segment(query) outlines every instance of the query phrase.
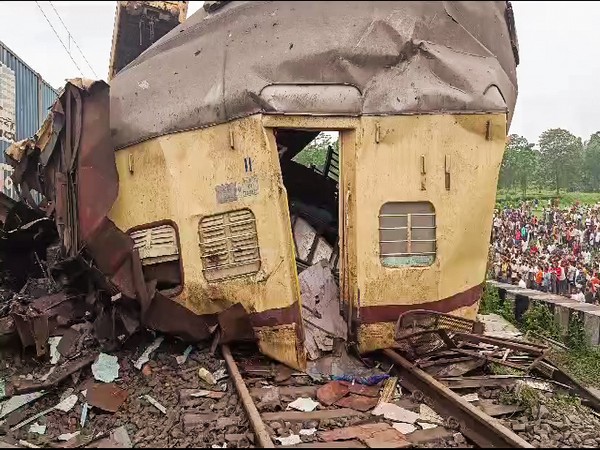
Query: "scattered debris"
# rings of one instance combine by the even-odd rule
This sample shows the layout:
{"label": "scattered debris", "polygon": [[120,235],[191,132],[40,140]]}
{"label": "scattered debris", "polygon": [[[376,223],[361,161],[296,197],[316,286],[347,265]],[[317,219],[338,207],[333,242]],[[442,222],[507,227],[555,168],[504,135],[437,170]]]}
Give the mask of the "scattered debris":
{"label": "scattered debris", "polygon": [[78,399],[77,395],[73,394],[67,397],[54,407],[54,409],[61,411],[66,413],[73,409],[78,400]]}
{"label": "scattered debris", "polygon": [[217,383],[222,380],[229,377],[228,376],[227,369],[223,369],[225,368],[215,371],[212,375],[213,375],[213,377]]}
{"label": "scattered debris", "polygon": [[30,443],[27,441],[23,440],[19,440],[19,445],[26,448],[42,448],[40,447]]}
{"label": "scattered debris", "polygon": [[356,439],[364,443],[367,447],[374,448],[401,448],[409,446],[409,442],[406,439],[403,434],[386,423],[374,423],[355,426],[328,431],[317,434],[321,440],[325,442],[338,441],[348,441]]}
{"label": "scattered debris", "polygon": [[58,436],[57,439],[60,441],[69,441],[74,438],[80,435],[81,432],[79,431],[75,431],[77,432],[69,433],[65,433]]}
{"label": "scattered debris", "polygon": [[374,408],[379,402],[377,398],[363,396],[359,395],[351,394],[349,396],[342,398],[335,403],[336,406],[346,408],[350,408],[358,411],[365,412],[370,410]]}
{"label": "scattered debris", "polygon": [[92,372],[96,380],[106,383],[110,383],[114,381],[118,378],[119,374],[119,368],[118,357],[110,355],[104,353],[100,353],[96,361],[92,366]]}
{"label": "scattered debris", "polygon": [[56,337],[50,337],[48,341],[49,346],[50,350],[50,364],[54,365],[58,363],[59,360],[61,355],[58,350],[58,347],[62,339],[61,335]]}
{"label": "scattered debris", "polygon": [[210,385],[214,385],[218,382],[217,381],[211,372],[210,372],[206,369],[202,367],[198,370],[198,374],[201,379],[205,382]]}
{"label": "scattered debris", "polygon": [[161,412],[166,415],[167,411],[165,407],[152,397],[149,395],[144,395],[143,398]]}
{"label": "scattered debris", "polygon": [[433,429],[439,427],[435,424],[428,423],[422,422],[417,422],[417,426],[418,425],[424,430]]}
{"label": "scattered debris", "polygon": [[477,392],[474,393],[468,394],[466,394],[461,396],[465,401],[470,402],[475,402],[479,400],[479,396]]}
{"label": "scattered debris", "polygon": [[36,422],[31,425],[29,429],[29,433],[33,433],[41,435],[44,435],[46,432],[47,425],[42,425],[37,422]]}
{"label": "scattered debris", "polygon": [[544,381],[540,381],[529,379],[525,379],[523,380],[517,380],[516,383],[517,387],[526,386],[538,390],[546,392],[554,392],[550,384],[550,383]]}
{"label": "scattered debris", "polygon": [[133,446],[131,440],[127,431],[125,427],[122,426],[110,432],[109,436],[96,441],[88,445],[89,448],[132,448]]}
{"label": "scattered debris", "polygon": [[73,409],[78,400],[77,395],[64,395],[68,393],[63,394],[63,399],[56,405],[40,412],[19,423],[11,428],[11,432],[19,429],[26,425],[31,423],[41,417],[46,415],[51,412],[55,410],[61,411],[67,413]]}
{"label": "scattered debris", "polygon": [[112,383],[104,384],[99,384],[97,383],[87,390],[86,400],[89,405],[96,407],[104,411],[115,413],[127,398],[127,392]]}
{"label": "scattered debris", "polygon": [[225,394],[224,392],[214,391],[213,391],[202,390],[191,393],[190,396],[196,398],[201,397],[205,397],[215,399],[219,399],[226,395]]}
{"label": "scattered debris", "polygon": [[396,423],[392,424],[392,427],[404,435],[409,434],[415,431],[416,431],[417,427],[411,424],[405,423]]}
{"label": "scattered debris", "polygon": [[150,356],[154,351],[158,349],[164,340],[164,336],[159,336],[146,348],[142,354],[137,360],[134,365],[135,369],[141,370],[144,365],[150,360]]}
{"label": "scattered debris", "polygon": [[20,408],[25,405],[30,403],[38,399],[46,394],[45,392],[35,392],[33,393],[14,396],[7,400],[3,402],[0,406],[0,419],[5,417],[12,412]]}
{"label": "scattered debris", "polygon": [[302,429],[299,431],[299,435],[302,436],[310,436],[314,435],[317,431],[317,429],[315,428],[312,428],[308,429]]}
{"label": "scattered debris", "polygon": [[189,345],[184,351],[182,355],[179,355],[175,357],[176,361],[179,365],[184,365],[187,360],[189,356],[193,349],[193,345]]}
{"label": "scattered debris", "polygon": [[300,444],[302,441],[299,435],[293,434],[289,435],[291,436],[285,437],[278,437],[274,438],[282,445],[285,446],[289,446],[293,445]]}
{"label": "scattered debris", "polygon": [[379,398],[379,403],[388,403],[392,402],[396,393],[396,389],[398,378],[396,377],[391,377],[386,380],[384,384],[383,390]]}
{"label": "scattered debris", "polygon": [[339,400],[346,395],[349,391],[348,382],[332,381],[320,387],[317,391],[317,398],[319,402],[327,406],[330,406]]}
{"label": "scattered debris", "polygon": [[289,404],[288,405],[287,409],[294,409],[298,411],[306,412],[310,412],[315,410],[319,406],[319,403],[309,398],[299,398]]}
{"label": "scattered debris", "polygon": [[440,425],[444,424],[444,420],[430,407],[422,403],[419,408],[419,416],[418,418],[420,422],[425,422]]}
{"label": "scattered debris", "polygon": [[409,423],[411,424],[416,422],[419,418],[419,414],[413,412],[398,406],[394,404],[390,403],[383,402],[378,404],[375,409],[371,413],[374,415],[379,416],[383,414],[384,418],[398,422]]}
{"label": "scattered debris", "polygon": [[56,366],[52,366],[47,373],[40,377],[40,381],[45,382],[46,382],[51,375],[55,372],[56,368]]}
{"label": "scattered debris", "polygon": [[85,426],[87,419],[89,409],[89,405],[87,402],[83,404],[80,419],[80,427],[82,428]]}

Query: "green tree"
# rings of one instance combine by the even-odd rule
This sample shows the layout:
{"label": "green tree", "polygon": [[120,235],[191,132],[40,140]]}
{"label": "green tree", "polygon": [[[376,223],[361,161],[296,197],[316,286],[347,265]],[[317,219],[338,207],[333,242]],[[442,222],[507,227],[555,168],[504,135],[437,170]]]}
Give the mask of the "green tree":
{"label": "green tree", "polygon": [[595,132],[584,145],[583,168],[583,173],[585,181],[585,186],[588,191],[596,192],[600,191],[600,132]]}
{"label": "green tree", "polygon": [[331,133],[321,132],[301,151],[292,160],[308,167],[314,167],[321,171],[324,169],[328,151],[328,147],[338,148],[339,143],[336,134]]}
{"label": "green tree", "polygon": [[557,128],[545,131],[540,137],[539,141],[540,157],[540,168],[554,186],[558,195],[561,188],[571,187],[577,170],[581,167],[583,149],[583,145],[581,139],[575,136],[566,130]]}
{"label": "green tree", "polygon": [[528,187],[533,179],[536,172],[539,161],[539,152],[534,149],[534,144],[528,142],[526,138],[515,134],[509,136],[505,151],[500,173],[500,187],[512,188],[517,183],[521,189],[524,197],[526,195]]}

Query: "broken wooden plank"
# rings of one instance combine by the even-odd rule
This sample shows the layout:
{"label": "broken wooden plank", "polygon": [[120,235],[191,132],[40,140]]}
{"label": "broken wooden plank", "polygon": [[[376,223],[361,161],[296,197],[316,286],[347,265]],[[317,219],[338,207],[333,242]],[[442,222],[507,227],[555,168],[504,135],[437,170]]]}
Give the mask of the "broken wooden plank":
{"label": "broken wooden plank", "polygon": [[346,408],[330,410],[321,410],[308,412],[296,411],[288,411],[268,413],[261,414],[264,421],[277,421],[300,422],[314,420],[323,420],[341,418],[343,417],[368,416],[360,412]]}

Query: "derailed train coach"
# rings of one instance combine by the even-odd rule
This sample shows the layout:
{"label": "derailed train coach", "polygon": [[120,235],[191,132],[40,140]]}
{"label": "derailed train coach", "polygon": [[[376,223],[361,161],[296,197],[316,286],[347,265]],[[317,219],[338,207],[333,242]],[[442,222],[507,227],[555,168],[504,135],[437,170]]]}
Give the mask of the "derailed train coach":
{"label": "derailed train coach", "polygon": [[[157,286],[198,315],[211,315],[234,303],[241,303],[249,313],[263,352],[294,367],[303,367],[309,345],[305,342],[324,327],[302,318],[315,312],[310,307],[330,304],[331,289],[318,273],[304,281],[302,274],[325,257],[340,288],[335,303],[347,328],[337,326],[338,317],[326,317],[336,330],[324,330],[358,344],[362,352],[392,346],[394,325],[400,313],[417,307],[474,318],[482,291],[498,174],[517,91],[518,48],[512,12],[509,2],[356,2],[350,7],[342,2],[227,2],[219,8],[196,13],[125,68],[111,83],[111,124],[119,176],[118,197],[108,216],[139,243],[144,270],[154,278],[159,266],[169,264]],[[307,167],[294,160],[320,132],[339,133],[339,145],[330,147],[324,167]]]}
{"label": "derailed train coach", "polygon": [[[102,272],[109,275],[125,296],[139,298],[146,324],[159,323],[169,304],[193,313],[194,321],[182,313],[178,325],[190,337],[233,305],[244,306],[263,353],[300,370],[341,339],[365,352],[393,346],[395,322],[404,311],[426,309],[474,319],[481,298],[499,169],[517,93],[518,45],[510,2],[338,2],[205,2],[205,7],[159,40],[110,80],[110,130],[100,130],[97,125],[108,118],[108,98],[85,107],[80,122],[66,121],[66,136],[83,129],[79,145],[80,183],[74,183],[79,213],[77,224],[73,214],[64,216],[63,243],[84,240]],[[102,82],[91,85],[67,86],[66,97],[58,109],[76,107],[83,87],[89,99],[109,90]],[[314,164],[307,164],[306,153],[315,152],[314,140],[325,132],[332,143]]]}

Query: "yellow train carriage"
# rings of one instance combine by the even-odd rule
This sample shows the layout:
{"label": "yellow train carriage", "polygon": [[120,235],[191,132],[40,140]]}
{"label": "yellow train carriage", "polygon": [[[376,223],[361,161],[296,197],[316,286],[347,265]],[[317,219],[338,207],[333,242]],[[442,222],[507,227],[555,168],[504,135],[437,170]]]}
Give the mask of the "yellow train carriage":
{"label": "yellow train carriage", "polygon": [[[509,2],[354,2],[351,8],[341,2],[224,2],[223,6],[196,13],[119,73],[111,83],[111,120],[119,179],[119,195],[109,216],[119,228],[129,233],[139,249],[145,275],[158,281],[157,288],[199,315],[211,315],[240,302],[249,314],[263,352],[295,368],[306,366],[301,279],[309,255],[313,263],[326,258],[339,284],[339,312],[347,327],[343,338],[357,342],[363,352],[390,346],[398,314],[418,307],[474,318],[481,293],[499,168],[516,93],[517,45]],[[338,136],[338,145],[329,149],[324,168],[299,165],[296,158],[320,132]],[[308,242],[300,227],[313,231]]]}

